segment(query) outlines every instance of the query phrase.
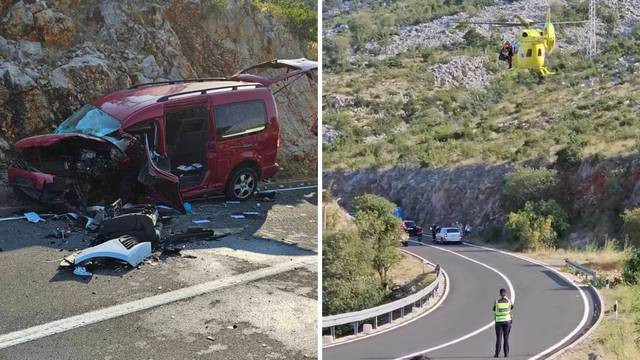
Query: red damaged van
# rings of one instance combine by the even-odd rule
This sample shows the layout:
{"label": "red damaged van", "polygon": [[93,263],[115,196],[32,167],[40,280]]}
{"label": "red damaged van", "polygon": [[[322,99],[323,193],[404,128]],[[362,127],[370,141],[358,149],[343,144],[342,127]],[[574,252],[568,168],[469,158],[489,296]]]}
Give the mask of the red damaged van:
{"label": "red damaged van", "polygon": [[[80,108],[57,127],[53,133],[26,138],[15,143],[20,155],[8,169],[9,183],[35,199],[50,205],[90,206],[101,200],[109,201],[121,198],[126,201],[155,201],[183,210],[182,200],[223,194],[234,200],[245,200],[253,194],[259,181],[273,176],[277,170],[276,158],[279,146],[278,112],[270,87],[276,83],[293,81],[303,75],[315,80],[316,62],[303,59],[270,61],[247,68],[230,77],[168,81],[142,84],[106,95]],[[270,74],[265,76],[254,72]]]}

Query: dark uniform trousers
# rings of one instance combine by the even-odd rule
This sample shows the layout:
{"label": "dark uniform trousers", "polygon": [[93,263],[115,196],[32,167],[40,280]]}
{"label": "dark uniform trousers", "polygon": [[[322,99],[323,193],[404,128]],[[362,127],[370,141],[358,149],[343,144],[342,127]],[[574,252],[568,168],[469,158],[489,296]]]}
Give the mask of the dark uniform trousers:
{"label": "dark uniform trousers", "polygon": [[504,343],[504,355],[508,357],[509,349],[509,336],[511,329],[511,321],[504,322],[496,322],[495,325],[496,339],[495,352],[495,356],[498,356]]}

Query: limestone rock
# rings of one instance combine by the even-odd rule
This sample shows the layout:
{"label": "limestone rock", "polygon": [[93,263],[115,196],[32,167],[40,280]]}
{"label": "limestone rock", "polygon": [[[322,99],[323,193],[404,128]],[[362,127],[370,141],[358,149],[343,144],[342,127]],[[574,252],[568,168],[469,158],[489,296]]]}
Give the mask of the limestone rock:
{"label": "limestone rock", "polygon": [[159,77],[162,75],[162,71],[156,62],[155,58],[152,54],[143,59],[142,64],[142,69],[143,73],[147,78],[154,79]]}
{"label": "limestone rock", "polygon": [[4,35],[16,39],[27,37],[33,30],[34,24],[34,18],[28,6],[21,0],[16,3],[9,9],[7,14],[5,15],[0,24]]}
{"label": "limestone rock", "polygon": [[75,31],[75,25],[71,18],[61,13],[48,9],[36,13],[34,17],[35,21],[35,25],[41,39],[44,41],[45,45],[52,46],[63,47],[71,45],[74,41]]}

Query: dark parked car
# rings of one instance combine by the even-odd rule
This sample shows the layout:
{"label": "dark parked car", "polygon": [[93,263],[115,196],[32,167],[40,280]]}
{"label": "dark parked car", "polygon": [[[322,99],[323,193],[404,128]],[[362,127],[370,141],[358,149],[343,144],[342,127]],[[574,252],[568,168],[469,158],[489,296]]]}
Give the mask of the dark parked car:
{"label": "dark parked car", "polygon": [[422,227],[418,226],[413,220],[403,220],[402,225],[402,230],[409,234],[409,236],[420,237],[422,236]]}
{"label": "dark parked car", "polygon": [[[20,155],[8,169],[9,183],[34,198],[49,205],[87,206],[102,200],[121,198],[126,201],[144,200],[166,204],[182,210],[182,200],[222,194],[233,200],[245,200],[253,194],[260,180],[272,177],[277,171],[276,158],[279,146],[278,112],[270,86],[279,82],[292,81],[302,76],[314,79],[317,63],[304,59],[275,60],[256,65],[241,71],[230,77],[167,81],[142,84],[106,95],[82,107],[61,123],[53,133],[26,138],[15,143]],[[254,72],[271,74],[267,78]]]}

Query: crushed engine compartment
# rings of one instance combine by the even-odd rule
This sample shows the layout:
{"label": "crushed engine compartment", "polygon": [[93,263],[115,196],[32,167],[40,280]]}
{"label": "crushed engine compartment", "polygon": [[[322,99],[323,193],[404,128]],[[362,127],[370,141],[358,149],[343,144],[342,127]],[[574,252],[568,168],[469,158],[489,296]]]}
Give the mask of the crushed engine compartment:
{"label": "crushed engine compartment", "polygon": [[134,144],[140,144],[135,138],[131,137],[125,143],[124,151],[112,142],[81,138],[69,138],[61,140],[49,146],[37,146],[18,149],[18,155],[12,164],[15,169],[46,175],[51,175],[51,181],[47,182],[41,188],[27,177],[14,172],[14,182],[18,188],[32,198],[53,207],[70,204],[83,208],[101,202],[110,203],[119,198],[123,198],[128,201],[134,199],[134,193],[135,179],[140,168],[140,159],[141,147]]}

